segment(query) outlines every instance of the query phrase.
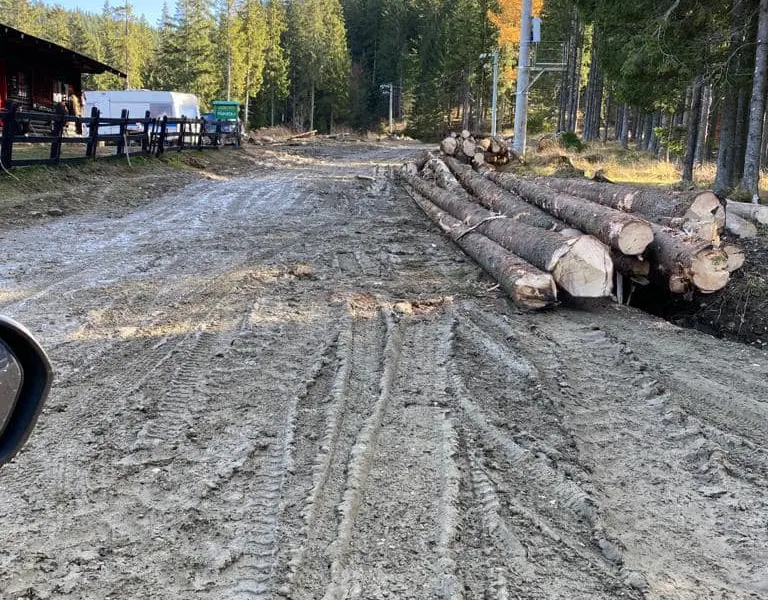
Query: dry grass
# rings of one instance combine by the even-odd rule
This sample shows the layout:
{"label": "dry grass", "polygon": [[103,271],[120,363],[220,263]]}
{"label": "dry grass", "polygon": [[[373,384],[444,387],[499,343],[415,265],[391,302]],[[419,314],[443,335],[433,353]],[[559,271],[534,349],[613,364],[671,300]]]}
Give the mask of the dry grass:
{"label": "dry grass", "polygon": [[267,137],[279,141],[285,140],[298,133],[287,127],[283,126],[276,126],[272,127],[263,127],[261,128],[248,130],[247,135],[258,137]]}
{"label": "dry grass", "polygon": [[[551,175],[558,169],[560,156],[567,156],[576,168],[584,170],[586,177],[592,177],[599,169],[611,181],[633,185],[680,188],[680,162],[673,160],[658,160],[647,153],[633,150],[622,150],[618,143],[591,143],[581,152],[567,151],[559,147],[550,148],[540,152],[530,152],[527,156],[528,168],[532,175]],[[716,165],[710,162],[696,168],[694,172],[694,187],[704,189],[711,188],[715,179]],[[761,195],[768,195],[768,177],[764,177],[761,182]]]}

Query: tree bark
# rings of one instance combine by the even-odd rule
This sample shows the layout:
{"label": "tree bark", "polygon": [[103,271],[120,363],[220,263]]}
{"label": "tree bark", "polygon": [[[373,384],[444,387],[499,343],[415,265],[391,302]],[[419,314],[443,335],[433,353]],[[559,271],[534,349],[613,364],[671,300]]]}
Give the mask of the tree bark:
{"label": "tree bark", "polygon": [[529,310],[545,308],[554,304],[557,300],[557,290],[553,277],[548,273],[543,272],[481,234],[472,232],[471,229],[417,193],[413,193],[412,198],[428,217],[488,273],[497,281],[518,307]]}
{"label": "tree bark", "polygon": [[715,221],[721,231],[724,224],[725,216],[721,202],[715,194],[709,191],[681,192],[667,192],[660,190],[641,188],[591,181],[583,179],[565,179],[549,177],[535,179],[536,183],[545,185],[557,191],[585,198],[601,205],[626,212],[636,213],[652,220],[659,218],[680,218],[695,221]]}
{"label": "tree bark", "polygon": [[621,146],[624,150],[628,150],[629,136],[629,108],[626,104],[622,106],[621,125],[621,129],[620,140]]}
{"label": "tree bark", "polygon": [[768,69],[768,0],[760,0],[758,30],[756,43],[755,62],[752,91],[749,111],[749,120],[744,165],[744,176],[742,180],[742,188],[751,194],[753,203],[759,203],[760,151],[761,147],[763,122],[765,114],[766,76]]}
{"label": "tree bark", "polygon": [[443,189],[447,190],[451,190],[459,187],[459,183],[442,160],[434,156],[430,156],[428,161],[424,165],[422,172],[422,178],[434,180],[437,185]]}
{"label": "tree bark", "polygon": [[726,223],[725,227],[728,232],[740,238],[753,238],[757,236],[757,228],[753,222],[733,213],[728,213],[726,219]]}
{"label": "tree bark", "polygon": [[525,199],[576,228],[595,237],[609,246],[631,256],[641,254],[654,238],[649,223],[635,216],[565,193],[553,192],[552,188],[508,175],[489,171],[484,174],[500,186],[517,193]]}
{"label": "tree bark", "polygon": [[314,130],[314,123],[315,101],[315,83],[313,79],[311,86],[311,94],[310,109],[310,113],[309,130],[312,131]]}
{"label": "tree bark", "polygon": [[701,118],[701,100],[703,84],[703,76],[699,75],[696,78],[691,94],[692,101],[690,110],[686,124],[688,130],[686,146],[681,177],[682,181],[686,183],[692,183],[693,179],[693,167],[699,129],[699,122]]}
{"label": "tree bark", "polygon": [[585,104],[585,110],[583,130],[583,140],[588,141],[599,139],[600,114],[602,102],[603,82],[602,72],[597,58],[598,28],[594,26],[592,37],[592,48]]}
{"label": "tree bark", "polygon": [[455,190],[448,192],[430,184],[406,171],[399,171],[401,179],[440,208],[470,227],[542,270],[552,273],[556,283],[574,297],[601,297],[610,295],[613,266],[603,246],[597,248],[588,239],[566,238],[555,232],[545,230],[494,214],[474,203],[468,194]]}
{"label": "tree bark", "polygon": [[701,115],[699,121],[699,128],[697,136],[696,150],[694,156],[694,164],[702,166],[706,158],[707,139],[709,131],[710,110],[712,101],[712,85],[706,85],[702,87],[701,96]]}
{"label": "tree bark", "polygon": [[727,200],[727,213],[729,214],[733,213],[744,218],[763,225],[768,225],[768,206],[745,203]]}
{"label": "tree bark", "polygon": [[735,132],[733,176],[732,185],[735,186],[740,183],[744,173],[744,164],[746,149],[746,141],[749,117],[749,112],[748,99],[746,90],[740,89],[738,95],[736,128]]}
{"label": "tree bark", "polygon": [[517,194],[502,188],[483,176],[477,173],[470,167],[446,156],[444,162],[463,187],[476,198],[479,203],[486,208],[496,213],[503,214],[512,219],[532,226],[555,231],[566,229],[567,225],[538,207],[527,202]]}

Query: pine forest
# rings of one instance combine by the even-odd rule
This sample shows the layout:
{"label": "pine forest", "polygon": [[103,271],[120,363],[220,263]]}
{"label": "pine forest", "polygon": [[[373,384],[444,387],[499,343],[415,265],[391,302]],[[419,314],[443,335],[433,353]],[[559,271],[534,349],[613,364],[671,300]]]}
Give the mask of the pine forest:
{"label": "pine forest", "polygon": [[[107,0],[99,15],[26,0],[0,0],[0,21],[28,33],[48,39],[126,71],[130,87],[185,91],[197,94],[204,107],[215,99],[240,100],[249,127],[281,125],[328,132],[335,128],[374,129],[386,127],[390,100],[396,122],[410,135],[425,140],[437,139],[453,129],[489,132],[492,88],[491,52],[501,50],[498,120],[501,131],[512,131],[522,0],[180,0],[172,7],[166,4],[158,24],[137,15],[129,2],[115,6]],[[586,142],[614,140],[625,147],[677,162],[682,181],[692,181],[694,167],[708,160],[717,165],[715,191],[738,189],[756,195],[760,168],[768,158],[768,135],[763,134],[768,56],[768,0],[638,0],[631,3],[615,0],[533,0],[533,13],[541,21],[541,39],[532,46],[528,133],[573,132]],[[98,75],[85,82],[88,89],[114,89],[125,84],[112,75]]]}

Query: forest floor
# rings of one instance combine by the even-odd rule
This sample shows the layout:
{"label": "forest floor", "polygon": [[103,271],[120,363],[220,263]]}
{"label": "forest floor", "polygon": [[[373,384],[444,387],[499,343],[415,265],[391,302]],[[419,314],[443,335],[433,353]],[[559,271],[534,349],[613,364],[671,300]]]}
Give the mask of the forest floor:
{"label": "forest floor", "polygon": [[112,162],[71,169],[18,172],[21,182],[0,180],[0,311],[25,323],[49,351],[57,377],[46,408],[24,451],[0,472],[0,597],[30,600],[61,598],[152,599],[605,598],[752,598],[768,596],[768,352],[679,327],[630,307],[601,302],[528,315],[516,310],[485,275],[440,233],[389,176],[390,170],[421,147],[415,144],[318,141],[296,146],[272,146],[151,161],[133,169]]}

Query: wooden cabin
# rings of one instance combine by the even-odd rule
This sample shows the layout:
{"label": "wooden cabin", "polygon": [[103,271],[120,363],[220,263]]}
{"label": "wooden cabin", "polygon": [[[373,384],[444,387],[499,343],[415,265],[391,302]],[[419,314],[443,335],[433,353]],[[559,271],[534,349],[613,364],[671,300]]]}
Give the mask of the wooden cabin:
{"label": "wooden cabin", "polygon": [[8,102],[15,102],[25,111],[53,112],[56,103],[64,101],[68,94],[82,95],[82,74],[98,74],[109,72],[125,79],[126,75],[118,70],[84,55],[37,37],[30,35],[6,25],[0,24],[0,110],[6,107]]}

